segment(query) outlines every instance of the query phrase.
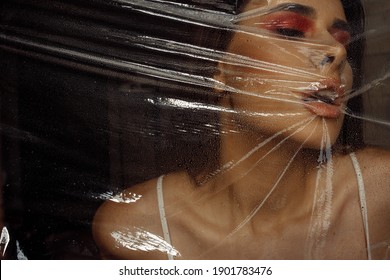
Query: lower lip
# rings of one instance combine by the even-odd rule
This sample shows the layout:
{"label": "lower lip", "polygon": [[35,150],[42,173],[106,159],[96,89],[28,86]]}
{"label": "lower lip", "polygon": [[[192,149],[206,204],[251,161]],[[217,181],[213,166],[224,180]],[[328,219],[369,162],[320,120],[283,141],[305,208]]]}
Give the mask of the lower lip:
{"label": "lower lip", "polygon": [[327,118],[338,118],[341,114],[341,107],[336,105],[329,104],[318,101],[310,101],[304,103],[305,108],[306,108],[313,113],[319,116]]}

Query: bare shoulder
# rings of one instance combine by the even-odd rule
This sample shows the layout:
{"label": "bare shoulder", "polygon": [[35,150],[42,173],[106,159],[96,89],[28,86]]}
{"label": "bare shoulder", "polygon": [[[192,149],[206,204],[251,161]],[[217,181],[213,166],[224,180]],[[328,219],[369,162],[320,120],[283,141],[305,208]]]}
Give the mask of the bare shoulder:
{"label": "bare shoulder", "polygon": [[371,146],[369,146],[364,148],[357,151],[356,154],[362,160],[373,160],[378,163],[383,163],[389,165],[390,165],[390,149],[387,149],[379,147]]}
{"label": "bare shoulder", "polygon": [[358,165],[361,171],[362,177],[367,195],[367,199],[370,201],[374,208],[380,207],[383,208],[387,207],[390,215],[390,151],[385,149],[374,147],[366,147],[366,148],[359,150],[355,153]]}
{"label": "bare shoulder", "polygon": [[360,166],[362,173],[364,182],[368,188],[374,189],[377,191],[383,191],[383,195],[387,195],[388,198],[390,194],[390,150],[374,147],[367,147],[356,152],[356,156]]}
{"label": "bare shoulder", "polygon": [[[359,150],[354,153],[357,161],[357,167],[360,168],[365,186],[370,189],[375,188],[378,192],[378,189],[382,189],[385,191],[389,191],[390,177],[389,175],[390,171],[390,150],[388,150],[376,147],[366,147]],[[345,166],[350,165],[352,168],[352,161],[351,154],[347,155],[337,156],[336,161],[336,165],[348,173],[342,173],[344,177],[352,175],[352,176],[356,177],[356,172],[351,169],[345,169]]]}
{"label": "bare shoulder", "polygon": [[[93,223],[93,235],[96,242],[105,257],[127,259],[155,259],[166,258],[166,249],[164,243],[160,219],[157,196],[157,184],[158,178],[156,178],[137,185],[133,186],[114,196],[103,203],[96,212]],[[185,188],[189,183],[187,173],[173,173],[161,177],[164,183],[164,202],[168,205],[174,201],[180,196],[184,196]]]}

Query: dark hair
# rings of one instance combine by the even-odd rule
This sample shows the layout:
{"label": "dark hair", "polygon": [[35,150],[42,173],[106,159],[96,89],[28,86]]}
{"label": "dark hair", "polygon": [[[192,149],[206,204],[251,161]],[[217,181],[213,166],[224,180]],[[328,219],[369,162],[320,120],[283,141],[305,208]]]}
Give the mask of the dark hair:
{"label": "dark hair", "polygon": [[[341,0],[347,20],[351,27],[352,34],[352,40],[348,49],[348,59],[353,71],[353,89],[357,90],[361,86],[363,78],[363,72],[362,67],[364,52],[365,41],[364,37],[365,19],[365,15],[364,8],[360,0]],[[343,126],[340,134],[338,142],[342,148],[343,147],[346,152],[360,148],[364,146],[362,126],[362,121],[356,118],[346,115]],[[358,115],[363,113],[363,103],[361,95],[350,99],[347,106],[350,111]]]}

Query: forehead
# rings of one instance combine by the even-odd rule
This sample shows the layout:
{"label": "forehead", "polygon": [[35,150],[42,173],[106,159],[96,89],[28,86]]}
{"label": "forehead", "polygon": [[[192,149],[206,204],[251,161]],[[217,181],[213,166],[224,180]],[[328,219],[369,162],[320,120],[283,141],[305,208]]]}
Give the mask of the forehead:
{"label": "forehead", "polygon": [[284,4],[297,4],[305,6],[312,8],[315,12],[315,14],[321,17],[327,16],[341,19],[345,19],[344,10],[340,0],[280,0],[248,0],[244,1],[245,5],[242,10],[244,12],[252,10],[261,8],[265,9],[269,8],[270,9],[277,6]]}

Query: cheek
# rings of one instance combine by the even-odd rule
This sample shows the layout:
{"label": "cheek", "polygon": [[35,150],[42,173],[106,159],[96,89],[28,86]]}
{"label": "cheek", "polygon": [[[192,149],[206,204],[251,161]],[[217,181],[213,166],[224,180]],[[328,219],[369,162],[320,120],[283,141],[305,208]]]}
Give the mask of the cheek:
{"label": "cheek", "polygon": [[[253,35],[244,35],[240,34],[233,37],[227,49],[227,52],[236,55],[242,56],[250,59],[250,62],[243,61],[243,65],[247,63],[248,67],[242,67],[247,73],[256,74],[260,76],[271,77],[276,79],[285,80],[295,79],[300,80],[304,79],[309,80],[314,78],[317,76],[313,74],[316,70],[313,64],[310,60],[312,50],[305,50],[308,48],[307,44],[301,42],[276,38],[269,36],[262,37]],[[255,65],[258,67],[250,67],[249,65]],[[306,74],[302,77],[302,71]],[[322,49],[321,54],[325,53]],[[324,58],[322,54],[320,59]]]}
{"label": "cheek", "polygon": [[[276,81],[281,79],[285,80],[286,78],[283,72],[285,65],[291,65],[292,64],[285,52],[285,48],[279,45],[270,38],[264,39],[256,38],[252,38],[252,36],[237,36],[232,41],[227,51],[233,55],[237,55],[241,65],[225,64],[226,76],[229,78],[225,80],[233,87],[251,86],[264,88],[272,81]],[[240,58],[245,56],[245,59]]]}
{"label": "cheek", "polygon": [[250,58],[259,62],[264,62],[278,65],[279,64],[284,64],[283,60],[289,56],[294,48],[294,44],[291,43],[291,41],[283,40],[279,39],[267,34],[237,34],[232,38],[227,50],[230,53],[240,55]]}

